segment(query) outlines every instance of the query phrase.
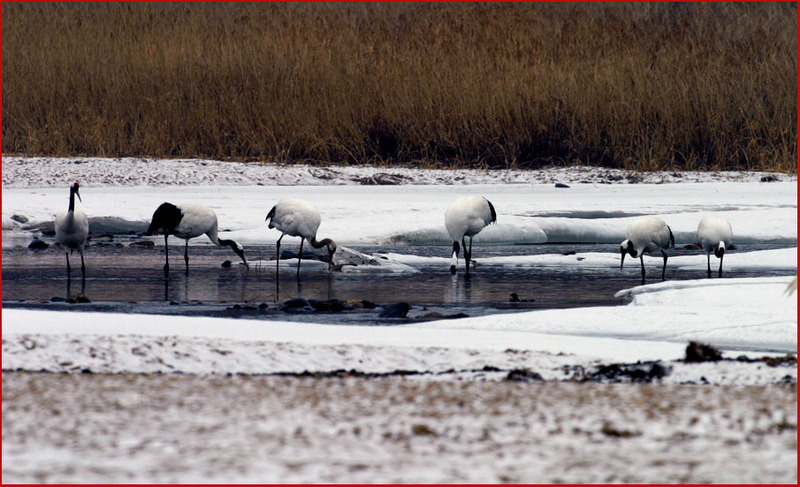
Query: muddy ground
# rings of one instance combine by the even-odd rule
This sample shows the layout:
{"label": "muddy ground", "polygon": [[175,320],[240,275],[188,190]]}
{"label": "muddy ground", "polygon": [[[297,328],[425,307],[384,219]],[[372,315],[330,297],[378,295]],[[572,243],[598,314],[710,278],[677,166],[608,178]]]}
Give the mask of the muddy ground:
{"label": "muddy ground", "polygon": [[620,384],[460,379],[435,380],[412,377],[349,377],[138,375],[68,374],[3,372],[3,482],[143,482],[166,483],[191,482],[384,482],[641,483],[797,483],[796,385],[752,387],[646,384]]}

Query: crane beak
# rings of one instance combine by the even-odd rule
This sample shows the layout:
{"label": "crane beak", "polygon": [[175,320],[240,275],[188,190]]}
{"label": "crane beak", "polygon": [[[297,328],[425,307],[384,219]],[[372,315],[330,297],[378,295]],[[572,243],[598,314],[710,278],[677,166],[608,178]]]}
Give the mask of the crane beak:
{"label": "crane beak", "polygon": [[76,189],[75,194],[78,198],[81,203],[82,203],[82,199],[79,192],[79,189]]}

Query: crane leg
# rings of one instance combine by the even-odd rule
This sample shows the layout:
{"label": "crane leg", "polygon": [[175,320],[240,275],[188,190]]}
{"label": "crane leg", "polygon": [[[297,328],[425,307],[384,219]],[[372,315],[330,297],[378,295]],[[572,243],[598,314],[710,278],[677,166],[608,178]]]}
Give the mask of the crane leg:
{"label": "crane leg", "polygon": [[85,269],[84,254],[83,250],[82,249],[80,250],[81,264],[82,278],[85,279],[86,275]]}
{"label": "crane leg", "polygon": [[661,252],[663,256],[662,278],[662,281],[665,280],[665,273],[668,257],[665,251],[662,248]]}
{"label": "crane leg", "polygon": [[189,265],[188,248],[188,244],[189,240],[187,238],[185,245],[185,250],[184,257],[187,273],[188,271]]}
{"label": "crane leg", "polygon": [[707,253],[707,274],[708,278],[711,278],[712,273],[710,265],[710,253]]}
{"label": "crane leg", "polygon": [[68,251],[65,253],[66,257],[67,270],[68,278],[71,274],[71,268],[69,260],[69,253]]}
{"label": "crane leg", "polygon": [[169,270],[168,249],[168,236],[165,232],[165,261],[164,270],[165,274],[168,274]]}
{"label": "crane leg", "polygon": [[473,237],[470,237],[469,250],[469,256],[468,258],[471,262],[472,258],[471,260],[472,253],[472,249]]}
{"label": "crane leg", "polygon": [[299,282],[300,272],[300,268],[302,257],[302,253],[304,241],[304,238],[301,237],[301,241],[300,246],[298,257],[297,272],[297,278]]}
{"label": "crane leg", "polygon": [[282,239],[285,234],[282,234],[279,238],[276,243],[276,276],[278,275],[279,271],[280,250],[280,244]]}
{"label": "crane leg", "polygon": [[470,254],[468,250],[468,248],[465,241],[465,237],[462,237],[462,241],[461,244],[464,251],[464,255],[466,268],[466,274],[469,275],[470,259]]}
{"label": "crane leg", "polygon": [[[722,266],[724,254],[721,256],[720,257],[720,262],[718,274],[719,277],[722,277]],[[710,270],[709,271],[710,273]]]}
{"label": "crane leg", "polygon": [[641,268],[641,277],[642,275],[641,284],[644,285],[645,283],[645,268],[643,260],[643,255],[640,256]]}

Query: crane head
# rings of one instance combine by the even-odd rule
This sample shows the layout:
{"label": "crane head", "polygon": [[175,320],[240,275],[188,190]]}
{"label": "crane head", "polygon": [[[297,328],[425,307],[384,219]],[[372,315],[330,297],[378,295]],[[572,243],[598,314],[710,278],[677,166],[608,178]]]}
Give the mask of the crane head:
{"label": "crane head", "polygon": [[621,260],[620,265],[620,269],[622,269],[624,261],[626,254],[628,254],[635,258],[637,256],[637,252],[634,247],[633,242],[627,239],[620,243]]}
{"label": "crane head", "polygon": [[71,191],[78,197],[79,201],[83,202],[82,201],[82,199],[80,195],[79,190],[80,186],[78,182],[76,180],[71,187]]}

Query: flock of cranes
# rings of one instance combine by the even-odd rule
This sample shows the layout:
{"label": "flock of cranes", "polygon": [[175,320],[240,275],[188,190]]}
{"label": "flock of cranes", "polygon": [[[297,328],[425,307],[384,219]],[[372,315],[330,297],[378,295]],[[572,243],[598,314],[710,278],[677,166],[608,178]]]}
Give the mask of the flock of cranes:
{"label": "flock of cranes", "polygon": [[[172,235],[185,240],[184,258],[187,272],[189,267],[188,240],[205,234],[216,245],[230,247],[249,269],[242,245],[235,241],[218,238],[218,218],[211,208],[195,203],[172,204],[166,201],[156,209],[145,235],[163,233],[165,240],[165,274],[169,271],[168,237]],[[485,227],[497,222],[497,213],[491,202],[481,196],[465,196],[455,200],[445,211],[445,226],[453,242],[450,272],[456,274],[459,254],[462,248],[467,275],[472,261],[472,239]],[[266,215],[267,226],[282,232],[276,243],[277,261],[279,265],[281,240],[287,235],[300,238],[297,273],[299,279],[303,245],[306,240],[315,248],[327,247],[330,263],[338,245],[328,237],[317,241],[317,233],[321,220],[320,212],[308,201],[297,198],[283,198]],[[631,222],[620,245],[621,269],[626,255],[640,259],[642,284],[646,283],[643,255],[660,252],[663,257],[662,280],[664,279],[668,257],[665,251],[675,244],[674,236],[669,226],[661,218],[646,215]],[[80,184],[76,182],[71,186],[68,210],[58,215],[55,220],[56,240],[66,249],[67,275],[72,274],[69,259],[70,251],[78,250],[81,257],[81,273],[85,279],[84,249],[88,236],[89,225],[86,214],[75,206],[75,195],[82,202],[79,192]],[[719,260],[718,276],[722,277],[722,261],[726,249],[732,246],[732,230],[730,224],[724,217],[706,216],[700,222],[697,229],[697,239],[707,255],[709,279],[712,274],[710,260],[712,251]]]}

